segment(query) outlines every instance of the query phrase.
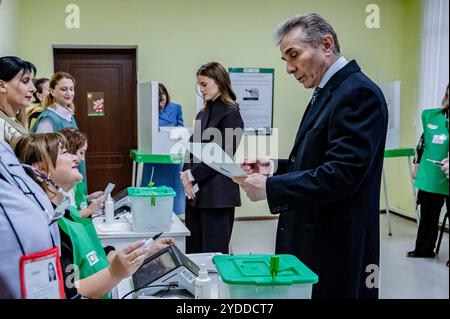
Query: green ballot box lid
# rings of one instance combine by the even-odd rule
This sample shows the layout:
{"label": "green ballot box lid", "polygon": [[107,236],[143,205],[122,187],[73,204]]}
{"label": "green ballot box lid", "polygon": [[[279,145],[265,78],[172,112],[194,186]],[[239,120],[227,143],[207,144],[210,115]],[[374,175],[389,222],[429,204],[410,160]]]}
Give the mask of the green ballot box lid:
{"label": "green ballot box lid", "polygon": [[[313,284],[318,283],[318,276],[313,272],[296,257],[292,255],[276,255],[278,258],[278,268],[276,274],[273,273],[273,255],[268,255],[256,254],[254,255],[222,255],[214,256],[213,260],[220,276],[225,283],[233,285],[255,285],[259,286],[278,285]],[[271,265],[271,258],[272,260],[272,268]]]}
{"label": "green ballot box lid", "polygon": [[176,196],[176,194],[174,190],[170,187],[164,186],[160,186],[162,187],[131,187],[127,188],[128,194],[131,197],[163,197]]}

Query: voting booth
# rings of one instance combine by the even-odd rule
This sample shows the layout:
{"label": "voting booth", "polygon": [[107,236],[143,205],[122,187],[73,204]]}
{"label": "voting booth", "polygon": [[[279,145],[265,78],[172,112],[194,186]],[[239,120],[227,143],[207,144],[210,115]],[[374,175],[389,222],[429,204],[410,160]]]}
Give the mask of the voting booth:
{"label": "voting booth", "polygon": [[138,150],[131,150],[131,156],[133,160],[132,186],[139,187],[144,187],[148,186],[149,182],[153,182],[153,186],[166,186],[170,187],[175,191],[176,195],[173,202],[173,213],[180,214],[184,213],[185,203],[185,194],[180,180],[179,175],[183,161],[183,156],[178,145],[180,141],[189,139],[192,129],[184,127],[159,127],[159,101],[158,88],[159,82],[153,82],[140,83],[139,88],[138,119]]}

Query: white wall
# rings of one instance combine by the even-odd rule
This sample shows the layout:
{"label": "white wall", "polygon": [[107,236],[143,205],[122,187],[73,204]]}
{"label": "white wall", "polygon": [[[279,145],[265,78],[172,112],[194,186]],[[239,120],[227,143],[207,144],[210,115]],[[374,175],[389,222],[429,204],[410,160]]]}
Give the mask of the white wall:
{"label": "white wall", "polygon": [[447,86],[449,82],[449,0],[424,0],[423,5],[422,43],[421,58],[421,65],[419,81],[419,103],[417,113],[418,120],[417,131],[417,140],[423,132],[421,120],[421,114],[424,109],[435,108],[440,107]]}
{"label": "white wall", "polygon": [[18,41],[19,32],[18,27],[19,29],[19,12],[20,0],[0,0],[0,56],[15,55],[19,55],[19,39]]}

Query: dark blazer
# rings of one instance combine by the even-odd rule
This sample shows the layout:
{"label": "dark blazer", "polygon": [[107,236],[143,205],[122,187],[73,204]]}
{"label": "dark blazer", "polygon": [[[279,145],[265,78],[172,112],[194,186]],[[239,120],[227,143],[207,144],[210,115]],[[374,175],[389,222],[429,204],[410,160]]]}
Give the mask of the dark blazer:
{"label": "dark blazer", "polygon": [[308,105],[299,128],[289,160],[279,161],[276,175],[267,179],[267,196],[270,209],[273,214],[280,214],[276,242],[276,252],[295,255],[319,276],[319,283],[313,287],[313,298],[378,298],[378,288],[370,289],[365,286],[366,278],[370,282],[374,275],[373,270],[369,265],[379,265],[379,217],[380,183],[381,178],[388,117],[385,99],[379,87],[363,74],[355,61],[352,61],[331,78],[320,92],[313,106]]}
{"label": "dark blazer", "polygon": [[[205,108],[198,113],[196,119],[196,124],[194,127],[194,132],[190,140],[191,142],[204,143],[214,142],[220,146],[231,157],[233,157],[242,137],[242,132],[244,124],[238,108],[224,104],[219,97],[216,101],[208,103]],[[200,189],[196,194],[196,200],[186,200],[188,205],[200,208],[225,208],[236,207],[241,205],[239,186],[229,178],[219,173],[203,163],[193,162],[193,156],[189,153],[189,157],[183,167],[183,171],[190,169],[193,176]],[[209,134],[202,134],[215,127],[221,134],[221,138],[215,138]],[[226,128],[239,129],[238,134],[226,139],[227,136],[225,132]]]}

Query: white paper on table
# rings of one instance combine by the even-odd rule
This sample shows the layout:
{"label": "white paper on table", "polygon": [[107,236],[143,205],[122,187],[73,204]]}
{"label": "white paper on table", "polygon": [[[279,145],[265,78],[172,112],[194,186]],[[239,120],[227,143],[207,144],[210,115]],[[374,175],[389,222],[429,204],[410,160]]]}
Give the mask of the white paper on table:
{"label": "white paper on table", "polygon": [[245,172],[242,169],[239,164],[235,163],[231,157],[227,154],[215,143],[188,143],[187,150],[204,163],[218,172],[232,179],[235,177],[241,177],[246,176]]}

